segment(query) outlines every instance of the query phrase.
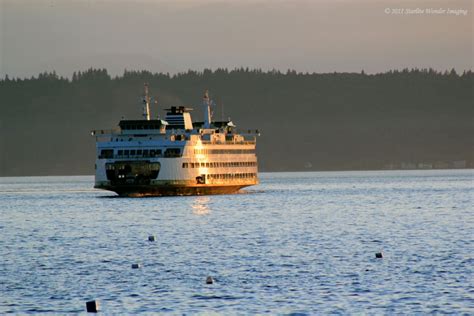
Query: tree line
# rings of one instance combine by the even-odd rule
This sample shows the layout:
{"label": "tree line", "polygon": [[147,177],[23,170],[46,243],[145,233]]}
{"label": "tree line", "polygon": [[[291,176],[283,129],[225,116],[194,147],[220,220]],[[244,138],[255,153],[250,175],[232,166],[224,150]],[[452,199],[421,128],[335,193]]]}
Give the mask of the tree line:
{"label": "tree line", "polygon": [[259,129],[262,133],[257,146],[260,171],[277,171],[360,170],[426,166],[439,167],[461,166],[474,167],[474,111],[473,103],[474,77],[471,69],[458,74],[455,70],[441,71],[430,69],[403,69],[374,74],[358,73],[310,73],[242,68],[190,71],[175,74],[128,70],[119,76],[110,76],[106,69],[91,69],[75,72],[70,79],[51,72],[45,72],[29,78],[12,78],[6,75],[0,82],[0,176],[75,174],[94,174],[95,144],[89,130],[114,127],[122,117],[130,119],[142,117],[141,98],[145,81],[149,85],[151,94],[157,102],[152,105],[152,116],[164,117],[164,109],[174,105],[194,107],[193,118],[197,121],[202,121],[201,100],[203,91],[208,89],[214,101],[213,120],[230,119],[241,129]]}

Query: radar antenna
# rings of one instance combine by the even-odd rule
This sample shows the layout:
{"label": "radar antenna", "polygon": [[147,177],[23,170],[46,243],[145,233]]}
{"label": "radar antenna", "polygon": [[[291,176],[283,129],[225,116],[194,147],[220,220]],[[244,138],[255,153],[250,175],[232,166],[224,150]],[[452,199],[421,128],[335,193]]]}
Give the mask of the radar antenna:
{"label": "radar antenna", "polygon": [[150,110],[150,101],[151,99],[149,95],[148,83],[145,83],[144,86],[144,92],[145,94],[143,98],[143,116],[145,120],[150,120],[151,115]]}
{"label": "radar antenna", "polygon": [[208,90],[205,90],[205,92],[203,98],[204,116],[204,128],[208,129],[210,128],[211,118],[211,112],[210,107],[211,103]]}

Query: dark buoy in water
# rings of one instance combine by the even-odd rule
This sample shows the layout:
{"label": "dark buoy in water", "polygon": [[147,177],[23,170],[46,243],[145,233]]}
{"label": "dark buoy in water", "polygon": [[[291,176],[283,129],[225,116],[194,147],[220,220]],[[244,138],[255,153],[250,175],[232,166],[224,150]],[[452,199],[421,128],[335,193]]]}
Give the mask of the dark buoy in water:
{"label": "dark buoy in water", "polygon": [[148,235],[148,241],[152,242],[156,241],[156,237],[154,235],[150,235],[149,237]]}
{"label": "dark buoy in water", "polygon": [[137,263],[133,264],[132,264],[131,268],[132,266],[132,269],[137,269],[141,268],[141,265]]}
{"label": "dark buoy in water", "polygon": [[206,284],[213,284],[214,282],[213,278],[210,276],[209,275],[206,279]]}
{"label": "dark buoy in water", "polygon": [[383,258],[383,253],[381,252],[377,252],[375,255],[376,258]]}
{"label": "dark buoy in water", "polygon": [[95,300],[91,301],[86,302],[86,309],[88,313],[97,313],[99,310],[99,302]]}

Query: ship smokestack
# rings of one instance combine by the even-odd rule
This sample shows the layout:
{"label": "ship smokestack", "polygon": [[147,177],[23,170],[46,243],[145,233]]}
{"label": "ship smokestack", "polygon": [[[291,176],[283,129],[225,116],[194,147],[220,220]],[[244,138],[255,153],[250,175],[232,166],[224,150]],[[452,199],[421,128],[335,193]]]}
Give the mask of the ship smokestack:
{"label": "ship smokestack", "polygon": [[204,95],[203,98],[204,116],[204,128],[209,129],[210,127],[211,119],[210,102],[208,90],[206,90]]}

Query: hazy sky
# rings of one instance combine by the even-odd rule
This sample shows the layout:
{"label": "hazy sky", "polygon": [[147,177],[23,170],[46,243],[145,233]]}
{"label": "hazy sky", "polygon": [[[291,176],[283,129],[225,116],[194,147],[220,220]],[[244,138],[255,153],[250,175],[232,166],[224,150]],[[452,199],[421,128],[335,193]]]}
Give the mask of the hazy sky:
{"label": "hazy sky", "polygon": [[[253,0],[238,1],[196,0],[192,1],[132,0],[81,0],[0,0],[0,76],[31,76],[45,70],[55,70],[60,74],[69,76],[73,71],[94,67],[105,67],[113,74],[122,74],[124,69],[147,69],[154,72],[164,71],[175,72],[191,69],[226,67],[231,68],[243,66],[285,70],[289,68],[309,72],[355,71],[377,72],[404,67],[431,67],[441,70],[455,68],[460,71],[473,68],[473,0],[425,1],[364,1],[346,0],[305,1]],[[443,9],[437,12],[430,12],[425,9]],[[424,11],[407,11],[419,8]]]}

